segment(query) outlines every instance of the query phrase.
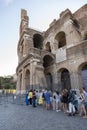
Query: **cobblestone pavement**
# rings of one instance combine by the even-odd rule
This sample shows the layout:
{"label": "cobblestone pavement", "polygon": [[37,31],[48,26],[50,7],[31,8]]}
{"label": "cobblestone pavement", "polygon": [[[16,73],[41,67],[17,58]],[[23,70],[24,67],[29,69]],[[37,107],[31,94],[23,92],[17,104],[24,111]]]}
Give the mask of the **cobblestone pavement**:
{"label": "cobblestone pavement", "polygon": [[[31,106],[26,106],[24,101],[24,104],[19,103],[21,104],[15,103],[10,101],[5,98],[5,99],[2,103],[0,100],[0,130],[87,130],[87,119],[84,119],[78,116],[78,115],[71,117],[68,116],[62,112],[61,111],[57,113],[57,112],[50,110],[48,111],[44,108],[40,106],[34,108]],[[2,96],[2,100],[4,99]]]}

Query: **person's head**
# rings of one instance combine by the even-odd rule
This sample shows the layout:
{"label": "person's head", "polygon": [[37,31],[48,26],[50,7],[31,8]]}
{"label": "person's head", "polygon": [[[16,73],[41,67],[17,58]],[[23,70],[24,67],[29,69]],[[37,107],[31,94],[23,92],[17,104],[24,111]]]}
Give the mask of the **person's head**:
{"label": "person's head", "polygon": [[43,92],[46,90],[42,89],[42,93]]}
{"label": "person's head", "polygon": [[67,89],[63,89],[63,93],[67,93],[69,91]]}
{"label": "person's head", "polygon": [[83,88],[80,87],[79,89],[80,93],[83,93],[84,89],[83,91]]}

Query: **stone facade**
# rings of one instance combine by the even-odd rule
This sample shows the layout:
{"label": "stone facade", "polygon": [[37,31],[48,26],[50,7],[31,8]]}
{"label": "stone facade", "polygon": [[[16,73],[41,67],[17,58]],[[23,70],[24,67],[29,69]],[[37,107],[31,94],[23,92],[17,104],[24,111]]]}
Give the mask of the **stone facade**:
{"label": "stone facade", "polygon": [[22,9],[21,12],[20,34],[17,50],[18,56],[18,65],[16,70],[17,76],[17,93],[24,93],[30,89],[42,89],[46,87],[51,90],[57,89],[60,91],[65,88],[69,89],[72,88],[78,88],[84,86],[87,90],[87,4],[86,4],[74,13],[73,13],[68,9],[64,10],[66,11],[61,12],[60,17],[58,20],[54,19],[47,30],[43,32],[33,29],[29,27],[29,18],[27,15],[27,11]]}

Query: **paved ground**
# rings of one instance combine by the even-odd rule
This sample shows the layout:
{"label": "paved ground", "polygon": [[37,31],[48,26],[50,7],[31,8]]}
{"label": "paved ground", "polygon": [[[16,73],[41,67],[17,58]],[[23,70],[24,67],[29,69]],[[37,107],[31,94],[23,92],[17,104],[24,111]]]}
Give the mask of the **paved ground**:
{"label": "paved ground", "polygon": [[8,98],[4,97],[0,97],[1,98],[0,101],[0,130],[87,130],[87,119],[84,119],[78,116],[73,117],[69,117],[62,112],[58,112],[52,111],[53,110],[48,111],[44,108],[40,107],[34,108],[31,106],[26,106],[24,101],[19,100],[19,102],[16,102],[12,100],[12,97]]}

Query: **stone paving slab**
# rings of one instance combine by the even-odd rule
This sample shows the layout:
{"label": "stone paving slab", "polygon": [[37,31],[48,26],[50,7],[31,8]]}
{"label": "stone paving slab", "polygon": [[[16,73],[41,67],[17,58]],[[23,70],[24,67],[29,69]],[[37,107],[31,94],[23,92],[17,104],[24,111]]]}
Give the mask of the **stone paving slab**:
{"label": "stone paving slab", "polygon": [[8,102],[6,105],[3,101],[3,104],[0,105],[0,130],[87,130],[87,119],[84,119],[78,116],[78,115],[71,117],[68,116],[62,112],[58,112],[58,113],[54,111],[50,110],[48,111],[44,108],[40,106],[34,108],[31,106],[26,106],[24,103],[23,105],[10,103]]}

